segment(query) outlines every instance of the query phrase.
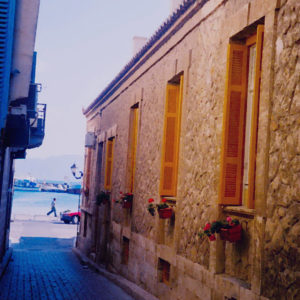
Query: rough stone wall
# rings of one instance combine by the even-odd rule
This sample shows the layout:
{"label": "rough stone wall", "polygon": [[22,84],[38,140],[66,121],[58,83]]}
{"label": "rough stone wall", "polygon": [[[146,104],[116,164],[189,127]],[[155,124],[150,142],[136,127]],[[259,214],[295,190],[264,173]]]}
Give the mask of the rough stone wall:
{"label": "rough stone wall", "polygon": [[[220,155],[227,53],[227,46],[230,38],[264,16],[263,11],[275,14],[275,1],[247,0],[232,0],[224,1],[212,0],[191,20],[181,30],[192,27],[206,14],[210,7],[217,6],[185,38],[179,41],[180,32],[167,42],[160,51],[147,61],[139,71],[123,84],[107,102],[88,115],[88,131],[94,131],[98,135],[117,125],[115,139],[111,199],[120,199],[119,191],[126,192],[126,174],[130,107],[139,101],[139,121],[133,208],[131,212],[122,209],[120,205],[112,202],[109,211],[110,227],[108,256],[111,268],[163,299],[169,299],[170,295],[175,299],[221,299],[233,297],[237,299],[260,299],[261,261],[264,260],[264,294],[272,299],[289,286],[289,295],[295,295],[297,284],[295,280],[297,239],[299,214],[297,210],[299,198],[296,189],[299,184],[299,135],[299,79],[298,56],[299,49],[299,6],[297,12],[295,0],[289,0],[278,12],[278,33],[275,69],[275,88],[272,99],[270,149],[270,165],[266,235],[266,243],[264,247],[264,212],[224,211],[224,215],[238,216],[243,223],[244,236],[242,243],[235,245],[223,244],[224,258],[220,257],[216,245],[208,242],[207,238],[199,238],[197,234],[206,223],[218,217],[218,196],[220,169]],[[159,191],[166,83],[174,76],[183,71],[184,75],[178,182],[178,192],[175,202],[175,219],[166,221],[150,216],[146,208],[148,198],[154,198],[157,204],[160,200]],[[166,259],[171,265],[171,278],[169,286],[159,281],[158,258]],[[121,264],[123,236],[130,240],[128,266]],[[266,49],[272,47],[269,36],[275,24],[268,24]],[[264,66],[271,67],[267,71],[273,75],[271,58],[265,56]],[[223,269],[215,267],[221,260],[225,263]],[[100,181],[91,184],[103,186],[104,175]],[[274,281],[279,282],[274,291],[267,287],[274,286]],[[100,207],[99,212],[102,217],[106,209]],[[265,258],[261,255],[260,244],[265,251]],[[294,5],[298,16],[289,9]],[[278,261],[278,269],[274,265],[274,261]],[[267,88],[262,86],[264,95]],[[253,278],[257,281],[255,286]]]}
{"label": "rough stone wall", "polygon": [[[278,13],[274,84],[274,93],[272,107],[270,132],[269,175],[269,185],[267,203],[267,213],[265,255],[264,294],[272,299],[298,299],[299,295],[300,280],[299,276],[300,264],[300,150],[300,50],[300,2],[296,0],[285,1]],[[275,287],[270,290],[270,286]]]}
{"label": "rough stone wall", "polygon": [[[180,154],[181,162],[179,166],[180,172],[179,184],[180,198],[179,206],[180,216],[180,234],[178,252],[185,257],[204,265],[208,268],[209,258],[209,241],[205,238],[200,239],[197,234],[206,223],[213,219],[214,210],[213,205],[217,202],[219,169],[223,106],[224,90],[225,78],[224,74],[226,59],[227,44],[223,43],[221,34],[222,18],[226,10],[225,6],[217,11],[200,26],[197,31],[186,40],[179,51],[191,48],[191,63],[186,77],[188,87],[184,98],[182,120],[181,145]],[[208,35],[215,38],[208,39]]]}

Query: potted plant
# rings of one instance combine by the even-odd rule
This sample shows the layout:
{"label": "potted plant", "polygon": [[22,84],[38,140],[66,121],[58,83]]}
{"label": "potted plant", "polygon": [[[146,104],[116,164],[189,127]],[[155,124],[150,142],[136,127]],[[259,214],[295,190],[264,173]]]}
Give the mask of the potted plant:
{"label": "potted plant", "polygon": [[96,200],[97,205],[99,205],[107,203],[109,201],[110,195],[108,192],[100,191],[101,192],[97,195]]}
{"label": "potted plant", "polygon": [[155,199],[150,198],[149,200],[148,198],[148,203],[149,203],[147,208],[149,213],[153,216],[155,215],[155,205],[153,204],[154,200]]}
{"label": "potted plant", "polygon": [[148,203],[149,203],[147,208],[150,214],[153,216],[155,215],[155,209],[157,209],[158,213],[160,218],[163,219],[171,218],[173,213],[173,209],[165,202],[168,201],[164,198],[162,199],[162,203],[154,205],[154,203],[153,205],[154,199],[150,198],[149,200],[148,198]]}
{"label": "potted plant", "polygon": [[166,199],[164,198],[163,197],[162,202],[163,203],[157,204],[157,210],[160,218],[162,219],[166,219],[171,218],[173,213],[173,209],[166,203]]}
{"label": "potted plant", "polygon": [[214,221],[211,223],[207,223],[204,228],[203,232],[198,235],[200,236],[207,235],[210,241],[215,241],[216,239],[215,233],[216,233],[220,234],[220,238],[223,240],[231,242],[236,242],[240,240],[241,240],[242,233],[242,229],[241,225],[237,219],[232,219],[231,217],[227,217],[226,220],[220,220]]}
{"label": "potted plant", "polygon": [[126,194],[122,194],[121,199],[122,207],[127,209],[131,209],[133,201],[133,194],[131,193],[124,193]]}

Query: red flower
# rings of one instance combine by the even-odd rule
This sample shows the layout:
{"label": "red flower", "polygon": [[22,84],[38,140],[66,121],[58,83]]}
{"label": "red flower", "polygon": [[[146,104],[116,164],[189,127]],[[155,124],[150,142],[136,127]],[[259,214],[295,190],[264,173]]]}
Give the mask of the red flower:
{"label": "red flower", "polygon": [[148,198],[148,203],[150,203],[154,202],[154,199],[150,198],[149,200]]}
{"label": "red flower", "polygon": [[119,193],[122,194],[124,193],[120,191]]}
{"label": "red flower", "polygon": [[209,240],[211,241],[215,241],[216,239],[215,235],[213,234],[209,236]]}
{"label": "red flower", "polygon": [[209,230],[211,228],[211,224],[209,223],[207,223],[204,228],[204,231]]}
{"label": "red flower", "polygon": [[117,201],[114,199],[112,199],[112,202],[115,203]]}
{"label": "red flower", "polygon": [[231,223],[232,219],[231,217],[227,217],[226,219],[228,223]]}
{"label": "red flower", "polygon": [[164,203],[167,201],[164,197],[162,200],[163,204]]}

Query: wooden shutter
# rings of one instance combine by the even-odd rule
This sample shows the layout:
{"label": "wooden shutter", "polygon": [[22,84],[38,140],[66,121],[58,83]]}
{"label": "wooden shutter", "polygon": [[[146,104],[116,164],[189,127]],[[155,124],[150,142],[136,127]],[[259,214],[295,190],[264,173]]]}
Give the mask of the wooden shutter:
{"label": "wooden shutter", "polygon": [[6,116],[8,111],[9,94],[9,90],[11,71],[13,45],[14,35],[15,11],[15,0],[0,0],[0,100],[0,129],[2,129],[5,125]]}
{"label": "wooden shutter", "polygon": [[91,168],[91,161],[92,149],[90,148],[88,148],[87,153],[86,164],[85,181],[85,185],[86,189],[89,189],[90,187]]}
{"label": "wooden shutter", "polygon": [[130,156],[131,164],[130,177],[129,192],[133,193],[134,181],[135,170],[136,160],[137,137],[138,127],[138,117],[139,111],[138,107],[132,109],[132,116],[131,121],[132,123],[130,127],[131,127],[131,139],[130,143],[131,143],[130,147],[131,147],[130,152],[131,158]]}
{"label": "wooden shutter", "polygon": [[105,178],[105,189],[109,191],[111,190],[112,176],[113,159],[114,143],[114,139],[111,139],[107,141],[106,155],[106,159]]}
{"label": "wooden shutter", "polygon": [[247,69],[247,47],[243,45],[230,44],[228,49],[226,87],[225,96],[223,122],[223,129],[221,159],[221,173],[220,184],[219,203],[226,205],[241,205],[242,168],[244,133],[245,111],[246,91]]}
{"label": "wooden shutter", "polygon": [[178,159],[179,145],[180,129],[181,107],[182,98],[183,82],[183,75],[180,79],[180,84],[168,84],[166,92],[166,102],[164,124],[164,135],[162,153],[161,178],[160,183],[160,195],[169,196],[176,196],[177,182]]}
{"label": "wooden shutter", "polygon": [[256,43],[256,53],[255,68],[254,85],[253,104],[251,121],[251,134],[250,143],[249,166],[249,171],[248,180],[249,184],[248,191],[248,200],[249,198],[248,207],[250,208],[254,208],[254,202],[255,180],[255,168],[257,141],[258,118],[259,98],[260,93],[261,71],[261,64],[262,58],[263,40],[264,26],[259,24],[257,28]]}

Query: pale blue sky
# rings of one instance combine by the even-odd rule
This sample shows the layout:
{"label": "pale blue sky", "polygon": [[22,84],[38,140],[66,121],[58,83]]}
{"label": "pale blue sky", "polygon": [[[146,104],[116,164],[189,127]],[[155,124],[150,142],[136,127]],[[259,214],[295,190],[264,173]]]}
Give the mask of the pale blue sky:
{"label": "pale blue sky", "polygon": [[83,0],[41,0],[36,43],[36,49],[38,53],[37,76],[36,81],[42,83],[43,89],[39,97],[39,103],[47,103],[46,135],[43,145],[39,148],[28,151],[28,158],[46,157],[67,154],[82,154],[84,149],[85,119],[82,113],[82,107],[87,107],[132,58],[132,36],[144,36],[149,38],[168,17],[170,9],[170,0]]}

